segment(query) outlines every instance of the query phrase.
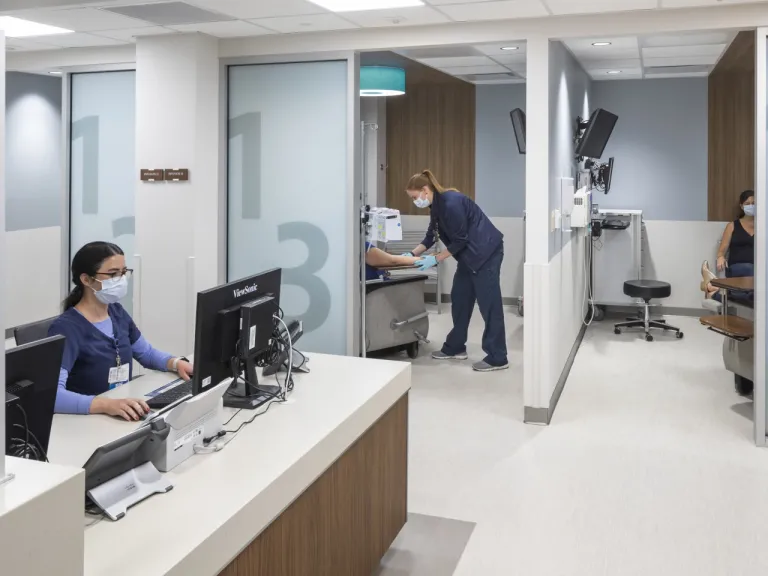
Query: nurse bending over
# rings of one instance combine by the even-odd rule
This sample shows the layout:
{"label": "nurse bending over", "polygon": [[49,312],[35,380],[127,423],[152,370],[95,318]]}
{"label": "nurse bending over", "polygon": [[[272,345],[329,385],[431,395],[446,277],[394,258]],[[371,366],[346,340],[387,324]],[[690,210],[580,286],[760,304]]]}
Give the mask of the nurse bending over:
{"label": "nurse bending over", "polygon": [[447,248],[436,255],[425,255],[415,264],[423,271],[435,266],[442,260],[452,257],[458,261],[451,293],[453,327],[441,350],[433,353],[432,357],[437,360],[464,360],[468,358],[466,345],[469,325],[476,302],[485,324],[481,345],[486,355],[484,359],[473,364],[474,371],[485,372],[507,369],[508,364],[503,307],[500,283],[500,273],[504,252],[502,234],[473,200],[453,189],[444,189],[430,170],[412,176],[405,190],[418,209],[430,208],[430,221],[424,240],[410,255],[421,256],[432,247],[438,238]]}
{"label": "nurse bending over", "polygon": [[132,376],[132,362],[134,358],[144,367],[155,370],[176,372],[185,380],[189,380],[192,373],[192,365],[185,359],[155,350],[142,335],[130,316],[118,302],[127,294],[129,277],[132,271],[126,267],[124,253],[117,245],[104,242],[92,242],[82,247],[73,258],[71,269],[74,288],[64,302],[64,313],[51,324],[49,335],[62,335],[66,337],[54,412],[74,414],[106,414],[134,421],[150,411],[144,400],[103,398],[98,395],[128,382]]}

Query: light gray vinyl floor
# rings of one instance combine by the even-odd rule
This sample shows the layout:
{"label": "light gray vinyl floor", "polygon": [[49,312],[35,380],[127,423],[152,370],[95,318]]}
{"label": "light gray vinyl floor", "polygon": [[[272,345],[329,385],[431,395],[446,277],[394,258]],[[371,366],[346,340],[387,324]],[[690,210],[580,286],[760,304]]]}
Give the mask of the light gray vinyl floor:
{"label": "light gray vinyl floor", "polygon": [[449,314],[431,316],[431,344],[413,364],[410,424],[409,512],[419,522],[409,522],[382,565],[379,576],[600,576],[759,576],[768,574],[768,451],[756,448],[752,438],[752,402],[734,394],[732,376],[722,368],[721,338],[701,327],[695,318],[667,318],[686,332],[683,340],[659,337],[651,344],[631,333],[615,336],[608,320],[591,326],[578,354],[551,426],[544,428],[522,424],[522,320],[510,312],[506,318],[511,368],[504,373],[478,374],[471,372],[470,362],[481,358],[482,321],[475,315],[470,336],[470,361],[456,364],[432,362],[427,354],[438,347],[451,325]]}

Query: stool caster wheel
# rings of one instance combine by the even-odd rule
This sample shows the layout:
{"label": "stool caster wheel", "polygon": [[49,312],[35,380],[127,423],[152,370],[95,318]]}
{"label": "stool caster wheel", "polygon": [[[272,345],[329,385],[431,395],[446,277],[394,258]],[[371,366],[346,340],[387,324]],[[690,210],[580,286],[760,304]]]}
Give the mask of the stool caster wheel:
{"label": "stool caster wheel", "polygon": [[406,350],[407,354],[410,359],[416,359],[419,354],[419,342],[413,342],[407,346]]}
{"label": "stool caster wheel", "polygon": [[676,334],[676,338],[678,339],[682,339],[684,336],[683,332],[677,332]]}
{"label": "stool caster wheel", "polygon": [[654,339],[652,335],[648,334],[646,334],[645,338],[647,342],[652,342]]}
{"label": "stool caster wheel", "polygon": [[621,330],[619,328],[615,328],[614,331],[614,332],[616,335],[620,335],[621,334]]}

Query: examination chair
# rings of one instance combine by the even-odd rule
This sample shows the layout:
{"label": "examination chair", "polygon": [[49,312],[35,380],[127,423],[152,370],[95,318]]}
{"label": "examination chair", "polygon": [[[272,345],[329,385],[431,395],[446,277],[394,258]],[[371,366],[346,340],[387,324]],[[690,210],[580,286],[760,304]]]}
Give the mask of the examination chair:
{"label": "examination chair", "polygon": [[754,369],[754,327],[753,323],[754,315],[753,302],[745,298],[739,298],[732,295],[727,300],[728,308],[723,315],[722,304],[712,299],[706,299],[701,306],[717,314],[701,317],[700,322],[710,330],[723,336],[723,362],[726,369],[734,374],[734,383],[737,393],[744,396],[750,395],[753,391]]}
{"label": "examination chair", "polygon": [[387,350],[406,350],[410,358],[417,358],[420,342],[428,342],[429,320],[424,297],[427,275],[408,275],[404,276],[387,277],[366,282],[366,351],[371,352]]}
{"label": "examination chair", "polygon": [[655,299],[668,298],[671,294],[671,287],[669,283],[653,280],[639,279],[641,280],[629,280],[624,283],[624,294],[632,298],[642,299],[644,303],[644,318],[633,319],[620,323],[615,324],[614,328],[615,334],[621,334],[622,328],[644,328],[646,341],[653,342],[653,337],[650,332],[651,328],[674,332],[678,340],[684,336],[680,329],[667,324],[664,319],[652,320],[650,316],[650,300]]}

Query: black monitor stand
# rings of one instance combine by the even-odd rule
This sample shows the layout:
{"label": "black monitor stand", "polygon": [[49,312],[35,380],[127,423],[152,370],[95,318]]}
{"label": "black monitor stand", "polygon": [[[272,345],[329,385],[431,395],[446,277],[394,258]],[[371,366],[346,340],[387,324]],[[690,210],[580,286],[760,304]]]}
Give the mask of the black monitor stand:
{"label": "black monitor stand", "polygon": [[272,323],[274,300],[270,297],[265,297],[255,301],[247,303],[241,307],[240,330],[240,339],[238,349],[238,357],[232,359],[233,371],[233,381],[228,391],[224,396],[224,406],[239,409],[255,409],[271,399],[278,397],[281,391],[280,386],[259,385],[258,376],[256,370],[256,361],[265,345],[268,347],[272,332]]}

